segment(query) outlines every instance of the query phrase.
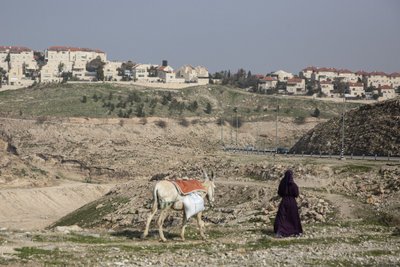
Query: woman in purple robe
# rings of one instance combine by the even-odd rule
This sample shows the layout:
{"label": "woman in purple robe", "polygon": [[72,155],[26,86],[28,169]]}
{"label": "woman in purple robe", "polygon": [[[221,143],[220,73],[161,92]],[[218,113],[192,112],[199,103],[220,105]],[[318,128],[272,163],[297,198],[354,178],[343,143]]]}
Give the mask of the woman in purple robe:
{"label": "woman in purple robe", "polygon": [[279,208],[275,219],[274,226],[274,232],[277,237],[283,237],[294,236],[299,235],[303,233],[297,203],[295,198],[299,196],[299,191],[298,186],[294,183],[292,170],[287,170],[284,175],[284,177],[280,182],[278,190],[278,194],[282,199],[279,205]]}

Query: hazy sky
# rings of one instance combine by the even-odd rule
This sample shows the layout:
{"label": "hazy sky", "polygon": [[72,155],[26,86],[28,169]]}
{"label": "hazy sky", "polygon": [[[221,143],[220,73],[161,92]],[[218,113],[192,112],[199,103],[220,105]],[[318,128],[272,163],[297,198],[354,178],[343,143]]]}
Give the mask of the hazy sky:
{"label": "hazy sky", "polygon": [[131,60],[141,63],[159,63],[166,58],[174,69],[184,64],[203,65],[209,68],[210,72],[227,69],[234,71],[241,67],[256,73],[266,74],[271,71],[282,69],[297,73],[303,68],[311,65],[371,71],[376,70],[388,72],[400,71],[400,0],[394,0],[279,0],[273,1],[261,0],[82,0],[1,0],[0,11],[0,45],[23,45],[39,51],[53,45],[65,45],[103,49],[111,60]]}

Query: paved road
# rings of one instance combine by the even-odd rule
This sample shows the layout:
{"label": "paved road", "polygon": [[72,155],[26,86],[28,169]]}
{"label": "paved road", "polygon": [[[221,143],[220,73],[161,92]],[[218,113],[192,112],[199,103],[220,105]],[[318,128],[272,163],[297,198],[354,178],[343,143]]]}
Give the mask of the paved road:
{"label": "paved road", "polygon": [[[267,149],[261,150],[253,149],[239,148],[229,147],[225,147],[223,150],[230,153],[250,154],[267,155],[275,155],[275,149]],[[400,162],[400,157],[384,156],[360,156],[348,155],[344,155],[345,160],[364,160],[383,161],[387,161]],[[286,153],[284,154],[280,154],[278,155],[289,157],[305,157],[322,158],[326,158],[339,159],[342,157],[339,155],[334,155],[312,154],[292,154]]]}

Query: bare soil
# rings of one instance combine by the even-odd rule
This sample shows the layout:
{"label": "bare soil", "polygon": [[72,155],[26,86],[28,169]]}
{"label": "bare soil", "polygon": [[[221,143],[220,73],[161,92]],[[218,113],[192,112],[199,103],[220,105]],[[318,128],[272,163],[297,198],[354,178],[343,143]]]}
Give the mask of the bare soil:
{"label": "bare soil", "polygon": [[[44,121],[7,119],[0,119],[1,129],[17,149],[18,156],[1,150],[0,209],[0,264],[15,266],[41,266],[45,265],[88,266],[244,266],[306,265],[327,266],[368,265],[397,265],[400,261],[400,239],[395,217],[388,216],[398,213],[399,202],[398,175],[399,166],[389,166],[383,162],[378,163],[365,161],[347,162],[325,159],[311,159],[277,156],[230,154],[221,151],[221,128],[212,120],[201,120],[184,127],[177,120],[156,118],[138,119],[48,119]],[[167,243],[160,243],[154,224],[149,238],[144,240],[139,239],[149,208],[152,187],[157,181],[150,181],[157,173],[171,178],[184,176],[199,178],[203,168],[217,173],[216,208],[206,210],[204,217],[209,241],[202,241],[197,233],[194,220],[188,226],[186,242],[180,241],[178,236],[181,214],[171,214],[166,222]],[[283,172],[286,168],[292,168],[301,191],[298,201],[305,231],[303,236],[277,240],[273,234],[272,225],[279,200],[276,195],[276,189]],[[239,130],[238,143],[242,146],[259,142],[269,146],[274,144],[275,128],[274,122],[244,123]],[[287,146],[315,125],[317,120],[299,126],[288,119],[281,121],[280,143]],[[224,142],[235,142],[235,129],[224,126]],[[154,123],[164,119],[167,126],[163,129]],[[67,226],[46,228],[49,224],[63,225]],[[96,214],[91,219],[87,214]]]}

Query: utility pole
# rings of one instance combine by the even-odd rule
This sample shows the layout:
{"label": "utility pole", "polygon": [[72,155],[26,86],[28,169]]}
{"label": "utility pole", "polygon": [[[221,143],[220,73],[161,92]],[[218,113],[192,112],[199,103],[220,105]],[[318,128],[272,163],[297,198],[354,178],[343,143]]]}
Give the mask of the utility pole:
{"label": "utility pole", "polygon": [[236,106],[234,110],[236,114],[236,126],[235,124],[236,128],[236,148],[238,145],[238,119],[237,108]]}
{"label": "utility pole", "polygon": [[346,98],[344,93],[344,105],[343,109],[342,124],[342,136],[341,149],[340,158],[341,160],[345,160],[344,153],[345,131],[345,120],[346,104]]}
{"label": "utility pole", "polygon": [[221,131],[221,143],[223,147],[224,145],[223,133],[223,129],[224,121],[222,115],[220,119]]}
{"label": "utility pole", "polygon": [[275,144],[275,153],[279,152],[278,151],[278,121],[279,105],[278,98],[276,95],[276,129]]}

